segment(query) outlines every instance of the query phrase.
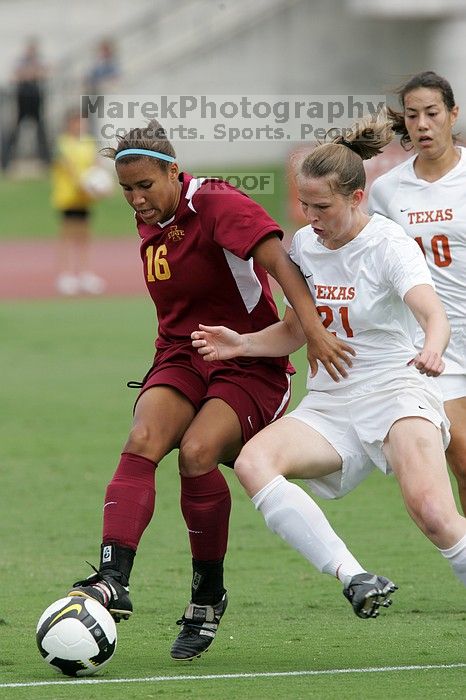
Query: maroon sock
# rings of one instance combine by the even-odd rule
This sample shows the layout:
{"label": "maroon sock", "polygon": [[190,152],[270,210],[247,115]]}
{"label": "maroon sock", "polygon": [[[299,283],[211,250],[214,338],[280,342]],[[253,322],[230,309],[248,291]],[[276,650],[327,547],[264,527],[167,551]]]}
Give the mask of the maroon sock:
{"label": "maroon sock", "polygon": [[206,474],[193,478],[181,476],[181,509],[188,528],[193,558],[197,560],[222,560],[226,552],[228,536],[228,527],[231,504],[230,492],[227,484],[220,470],[216,467]]}
{"label": "maroon sock", "polygon": [[155,503],[155,471],[157,464],[146,458],[128,453],[122,453],[118,467],[106,490],[104,508],[103,539],[104,543],[112,542],[136,550],[142,535],[153,515]]}

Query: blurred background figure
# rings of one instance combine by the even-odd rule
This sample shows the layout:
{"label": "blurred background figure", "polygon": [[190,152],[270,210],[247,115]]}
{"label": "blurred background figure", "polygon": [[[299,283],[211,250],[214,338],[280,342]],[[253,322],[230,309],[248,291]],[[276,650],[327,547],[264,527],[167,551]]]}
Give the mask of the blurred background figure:
{"label": "blurred background figure", "polygon": [[90,69],[86,79],[86,88],[90,94],[104,94],[108,92],[114,92],[117,87],[120,76],[120,68],[114,41],[109,38],[104,38],[98,43],[95,59]]}
{"label": "blurred background figure", "polygon": [[[116,93],[119,89],[121,74],[120,66],[114,41],[109,38],[104,38],[98,43],[95,58],[85,79],[84,84],[84,90],[86,94],[93,95],[101,95]],[[94,113],[89,116],[91,132],[96,136],[98,135],[97,126]]]}
{"label": "blurred background figure", "polygon": [[94,178],[96,173],[97,147],[93,137],[85,133],[85,121],[81,120],[79,110],[73,109],[66,114],[63,132],[58,136],[52,171],[52,203],[59,213],[61,220],[58,245],[58,275],[56,281],[57,292],[71,297],[80,293],[99,294],[103,292],[106,286],[104,280],[90,270],[91,228],[90,222],[92,206],[100,196],[96,191],[90,189],[88,175]]}
{"label": "blurred background figure", "polygon": [[47,75],[47,69],[41,58],[38,41],[34,38],[29,38],[14,70],[12,78],[14,85],[14,98],[16,109],[15,121],[12,130],[5,140],[2,151],[2,167],[6,171],[16,154],[17,141],[23,124],[26,120],[32,122],[35,126],[37,150],[40,159],[44,165],[48,166],[50,162],[50,157],[44,113],[45,84]]}

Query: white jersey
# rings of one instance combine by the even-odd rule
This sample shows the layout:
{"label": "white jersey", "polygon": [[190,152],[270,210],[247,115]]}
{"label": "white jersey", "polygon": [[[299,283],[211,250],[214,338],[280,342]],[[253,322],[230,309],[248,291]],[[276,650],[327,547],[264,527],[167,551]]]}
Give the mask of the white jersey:
{"label": "white jersey", "polygon": [[375,214],[357,237],[336,250],[327,249],[309,226],[303,227],[294,235],[289,256],[298,265],[306,279],[325,326],[354,348],[357,353],[347,377],[336,384],[321,365],[314,379],[308,377],[307,389],[321,391],[337,390],[366,391],[386,372],[406,372],[407,362],[415,356],[414,337],[416,326],[413,315],[403,301],[405,294],[415,286],[423,284],[432,285],[432,279],[419,246],[405,234],[401,226],[382,216]]}
{"label": "white jersey", "polygon": [[[435,287],[445,307],[454,335],[458,329],[466,327],[466,148],[461,148],[461,157],[459,163],[439,180],[431,182],[418,178],[414,170],[415,156],[376,179],[370,191],[368,203],[370,213],[378,213],[390,218],[400,224],[409,236],[416,240],[425,255]],[[416,341],[417,345],[422,344],[423,333],[421,328]]]}

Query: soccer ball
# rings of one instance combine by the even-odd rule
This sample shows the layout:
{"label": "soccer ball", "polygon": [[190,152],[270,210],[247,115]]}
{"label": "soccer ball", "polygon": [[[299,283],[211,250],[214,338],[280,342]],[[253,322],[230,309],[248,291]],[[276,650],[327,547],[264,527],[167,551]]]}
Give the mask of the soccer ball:
{"label": "soccer ball", "polygon": [[99,166],[92,166],[85,171],[81,177],[81,186],[88,195],[93,199],[102,199],[111,195],[113,190],[114,182],[112,175],[105,169]]}
{"label": "soccer ball", "polygon": [[116,625],[110,614],[100,603],[93,599],[78,597],[67,597],[58,600],[50,605],[42,614],[37,624],[36,639],[39,650],[45,661],[55,669],[68,676],[81,676],[92,675],[105,666],[113,656],[117,642]]}

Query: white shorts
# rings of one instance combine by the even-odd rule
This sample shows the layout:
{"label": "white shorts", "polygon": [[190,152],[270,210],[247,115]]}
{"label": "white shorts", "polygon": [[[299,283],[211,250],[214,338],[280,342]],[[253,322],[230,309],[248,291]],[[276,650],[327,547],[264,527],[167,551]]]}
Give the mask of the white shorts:
{"label": "white shorts", "polygon": [[413,368],[407,368],[402,376],[388,375],[382,381],[363,386],[365,393],[356,387],[353,393],[351,386],[346,390],[345,395],[339,396],[340,391],[324,392],[310,391],[297,407],[287,415],[303,422],[319,432],[336,450],[342,458],[342,467],[338,471],[323,477],[305,480],[312,491],[324,498],[338,498],[351,491],[376,467],[388,475],[391,471],[382,449],[384,441],[392,425],[401,418],[415,416],[427,419],[441,430],[445,450],[449,442],[449,422],[444,412],[442,397],[434,380],[421,375]]}
{"label": "white shorts", "polygon": [[466,327],[452,327],[450,342],[444,354],[445,368],[444,372],[435,380],[438,384],[442,393],[444,401],[452,400],[466,396]]}
{"label": "white shorts", "polygon": [[466,397],[466,375],[452,374],[446,374],[445,372],[436,379],[442,394],[444,401],[454,400],[459,398]]}

